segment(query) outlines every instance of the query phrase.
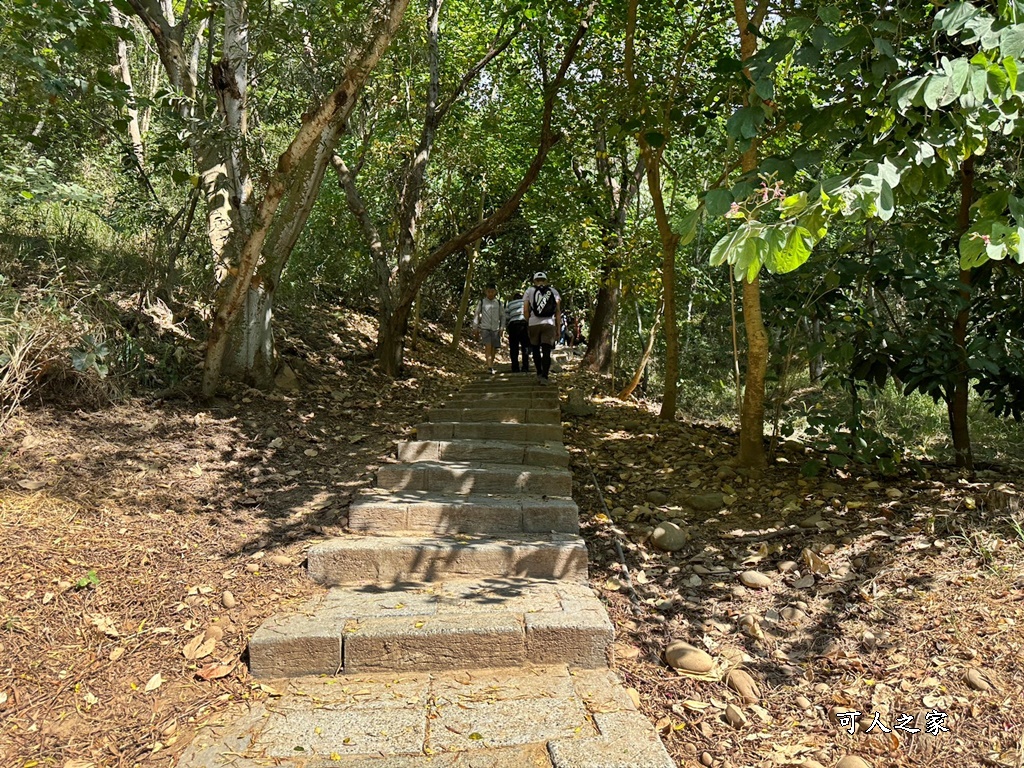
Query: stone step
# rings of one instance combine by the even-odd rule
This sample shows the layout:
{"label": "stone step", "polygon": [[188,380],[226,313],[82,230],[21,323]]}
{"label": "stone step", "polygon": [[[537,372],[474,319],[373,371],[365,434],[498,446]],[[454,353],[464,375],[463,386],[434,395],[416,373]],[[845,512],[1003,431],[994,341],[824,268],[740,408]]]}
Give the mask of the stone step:
{"label": "stone step", "polygon": [[349,530],[360,533],[403,533],[513,535],[556,532],[576,534],[579,529],[578,507],[571,498],[535,498],[528,496],[513,496],[509,497],[469,495],[460,497],[424,492],[387,492],[374,489],[361,493],[349,508]]}
{"label": "stone step", "polygon": [[455,440],[451,441],[431,440],[427,441],[403,441],[398,444],[397,457],[404,462],[433,461],[478,462],[533,465],[553,467],[568,467],[570,459],[569,454],[560,442],[550,442],[538,445],[500,441],[470,440]]}
{"label": "stone step", "polygon": [[298,611],[271,616],[254,634],[249,645],[250,668],[253,677],[266,678],[324,674],[382,672],[418,672],[435,670],[518,665],[526,662],[596,668],[607,665],[607,650],[613,638],[613,627],[600,600],[586,584],[561,580],[492,577],[474,580],[453,580],[429,583],[406,582],[390,586],[335,587]]}
{"label": "stone step", "polygon": [[451,408],[445,407],[431,408],[428,412],[428,420],[434,422],[487,422],[529,424],[561,424],[560,408],[530,408],[494,406],[478,407]]}
{"label": "stone step", "polygon": [[393,584],[410,581],[431,582],[445,579],[493,576],[500,577],[559,579],[586,581],[588,556],[583,539],[569,534],[550,534],[542,537],[496,540],[489,537],[448,537],[366,536],[346,535],[311,547],[308,553],[308,572],[315,581],[328,586],[365,583]]}
{"label": "stone step", "polygon": [[551,442],[562,442],[562,424],[526,424],[491,422],[483,422],[469,423],[457,421],[451,422],[442,422],[432,421],[419,424],[416,428],[416,435],[419,440],[436,440],[471,439],[540,444]]}
{"label": "stone step", "polygon": [[177,768],[254,768],[269,764],[292,768],[531,768],[675,768],[650,722],[636,708],[617,677],[609,670],[568,669],[565,665],[526,666],[514,668],[394,675],[353,675],[340,681],[309,677],[274,682],[275,696],[227,704],[201,722],[196,735],[177,762]]}
{"label": "stone step", "polygon": [[557,395],[550,397],[511,394],[494,397],[461,396],[450,399],[438,407],[447,409],[449,408],[462,409],[466,408],[473,409],[493,408],[497,407],[523,409],[530,408],[555,409],[560,407],[560,400]]}
{"label": "stone step", "polygon": [[533,496],[572,496],[572,474],[567,469],[536,466],[462,462],[425,462],[386,464],[377,471],[377,487],[383,490],[422,491],[462,495],[477,494],[497,494],[504,495],[527,494]]}

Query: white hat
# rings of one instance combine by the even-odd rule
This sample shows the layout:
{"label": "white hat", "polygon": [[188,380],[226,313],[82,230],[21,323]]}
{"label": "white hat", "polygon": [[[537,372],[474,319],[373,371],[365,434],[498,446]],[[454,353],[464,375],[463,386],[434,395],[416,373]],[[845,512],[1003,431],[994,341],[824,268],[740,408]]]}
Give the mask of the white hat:
{"label": "white hat", "polygon": [[546,273],[541,271],[534,274],[533,279],[534,281],[539,280],[548,280]]}

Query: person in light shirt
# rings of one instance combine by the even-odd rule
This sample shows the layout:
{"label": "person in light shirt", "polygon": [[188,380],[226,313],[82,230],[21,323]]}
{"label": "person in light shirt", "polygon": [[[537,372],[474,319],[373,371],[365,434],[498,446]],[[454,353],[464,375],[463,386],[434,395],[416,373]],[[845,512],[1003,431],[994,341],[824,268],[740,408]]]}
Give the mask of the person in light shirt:
{"label": "person in light shirt", "polygon": [[557,290],[549,284],[546,273],[538,272],[533,275],[533,284],[524,295],[524,314],[527,320],[530,342],[533,349],[533,356],[538,379],[547,382],[551,363],[551,351],[555,345],[561,326],[561,297]]}
{"label": "person in light shirt", "polygon": [[479,340],[484,344],[487,365],[491,374],[495,373],[494,362],[497,349],[501,346],[502,332],[505,326],[505,312],[504,305],[497,297],[496,285],[492,283],[486,287],[485,295],[478,304],[475,314],[473,324],[474,331]]}

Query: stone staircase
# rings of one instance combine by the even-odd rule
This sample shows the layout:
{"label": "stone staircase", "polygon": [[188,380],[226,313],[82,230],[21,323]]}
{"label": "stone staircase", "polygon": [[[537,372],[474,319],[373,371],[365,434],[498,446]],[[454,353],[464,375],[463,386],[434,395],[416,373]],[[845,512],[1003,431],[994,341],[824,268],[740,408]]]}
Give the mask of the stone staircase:
{"label": "stone staircase", "polygon": [[398,445],[399,463],[380,467],[376,488],[352,502],[349,517],[352,534],[314,546],[308,556],[309,576],[329,589],[301,610],[270,617],[252,637],[249,648],[251,675],[273,683],[280,696],[254,706],[230,711],[203,728],[179,763],[179,768],[247,768],[266,765],[407,768],[422,766],[545,766],[549,768],[670,768],[674,765],[651,727],[606,665],[614,629],[604,608],[587,584],[587,551],[578,533],[578,509],[572,500],[568,453],[562,444],[559,403],[556,386],[540,384],[530,375],[484,377],[466,388],[417,427],[417,439]]}

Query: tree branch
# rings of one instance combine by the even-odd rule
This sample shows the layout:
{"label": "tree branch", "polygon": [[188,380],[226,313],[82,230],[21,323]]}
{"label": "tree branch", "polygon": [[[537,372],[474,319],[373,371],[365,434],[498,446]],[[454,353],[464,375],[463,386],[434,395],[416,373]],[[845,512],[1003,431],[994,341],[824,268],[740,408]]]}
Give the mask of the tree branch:
{"label": "tree branch", "polygon": [[588,30],[596,5],[596,0],[591,0],[571,41],[567,46],[556,77],[545,91],[541,136],[536,154],[510,198],[490,216],[438,247],[420,262],[406,287],[400,302],[411,302],[426,278],[450,255],[463,248],[470,243],[491,233],[512,216],[542,168],[551,149],[562,137],[551,130],[552,115],[558,92]]}
{"label": "tree branch", "polygon": [[506,50],[515,38],[524,28],[526,24],[521,24],[503,41],[499,43],[497,33],[487,53],[466,72],[456,87],[446,100],[437,108],[436,119],[439,124],[447,113],[462,95],[470,84],[489,63]]}

